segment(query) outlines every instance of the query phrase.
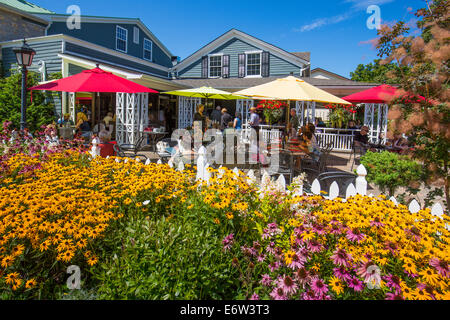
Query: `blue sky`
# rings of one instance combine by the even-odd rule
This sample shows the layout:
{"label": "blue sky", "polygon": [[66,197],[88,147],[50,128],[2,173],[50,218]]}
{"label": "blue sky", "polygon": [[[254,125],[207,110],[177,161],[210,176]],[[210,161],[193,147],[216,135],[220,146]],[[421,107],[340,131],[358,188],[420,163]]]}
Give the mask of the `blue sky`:
{"label": "blue sky", "polygon": [[183,0],[140,0],[126,1],[104,0],[30,0],[31,2],[58,13],[66,13],[67,7],[74,4],[80,7],[82,15],[140,18],[147,26],[166,46],[173,54],[185,58],[206,44],[232,28],[238,29],[290,52],[303,51],[310,51],[312,68],[320,67],[347,77],[359,64],[372,62],[376,57],[376,51],[369,42],[377,36],[376,29],[370,30],[366,23],[371,14],[366,12],[369,5],[379,5],[382,22],[391,23],[400,19],[414,23],[414,10],[425,6],[424,0],[286,0],[271,1],[267,0],[230,0],[226,1],[200,0],[191,1]]}

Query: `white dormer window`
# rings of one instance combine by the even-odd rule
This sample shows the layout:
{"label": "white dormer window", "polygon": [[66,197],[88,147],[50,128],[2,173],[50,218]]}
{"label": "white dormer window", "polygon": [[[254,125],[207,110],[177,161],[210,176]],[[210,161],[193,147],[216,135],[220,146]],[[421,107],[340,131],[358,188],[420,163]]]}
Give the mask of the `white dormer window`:
{"label": "white dormer window", "polygon": [[223,55],[221,54],[216,54],[212,55],[208,55],[208,62],[209,78],[218,78],[222,77],[222,59]]}
{"label": "white dormer window", "polygon": [[246,52],[246,77],[261,77],[261,63],[262,59],[261,58],[261,53],[263,53],[259,51],[257,52]]}
{"label": "white dormer window", "polygon": [[152,61],[152,48],[153,42],[148,39],[145,38],[144,41],[144,53],[143,57],[145,60]]}
{"label": "white dormer window", "polygon": [[126,53],[127,53],[127,46],[128,30],[119,26],[117,26],[116,29],[116,50]]}
{"label": "white dormer window", "polygon": [[134,26],[133,33],[133,41],[135,44],[139,44],[139,38],[140,34],[139,30],[140,32],[139,28],[135,27]]}

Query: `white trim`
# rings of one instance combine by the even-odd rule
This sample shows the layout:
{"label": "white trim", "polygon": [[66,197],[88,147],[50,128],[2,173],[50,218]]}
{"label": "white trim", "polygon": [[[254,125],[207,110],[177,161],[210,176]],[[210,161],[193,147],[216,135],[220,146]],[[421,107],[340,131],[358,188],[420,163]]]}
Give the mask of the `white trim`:
{"label": "white trim", "polygon": [[[169,68],[164,66],[159,65],[155,63],[120,52],[113,49],[108,48],[98,45],[66,35],[61,34],[57,35],[45,36],[33,38],[27,38],[27,43],[30,44],[36,42],[42,43],[42,44],[56,41],[62,39],[73,44],[79,45],[89,49],[95,50],[107,54],[120,58],[121,58],[154,68],[162,71],[169,72]],[[3,48],[14,47],[22,43],[23,39],[19,39],[10,41],[0,42],[0,46]]]}
{"label": "white trim", "polygon": [[[153,59],[153,41],[149,40],[151,39],[145,38],[143,40],[143,59],[151,62]],[[145,51],[149,51],[145,48],[146,41],[150,42],[151,46],[151,47],[150,51],[151,55],[150,59],[146,59],[145,56]]]}
{"label": "white trim", "polygon": [[237,38],[255,46],[260,47],[264,51],[269,51],[271,54],[300,67],[303,67],[309,63],[309,62],[286,51],[261,40],[255,38],[249,35],[235,29],[233,29],[216,39],[188,57],[182,61],[174,67],[179,71],[181,71],[188,67],[193,63],[200,59],[201,57],[206,55],[221,45],[227,42],[233,38]]}
{"label": "white trim", "polygon": [[[106,65],[101,65],[101,68],[106,71],[115,73],[120,74],[127,77],[127,79],[134,80],[146,80],[178,88],[188,88],[188,86],[181,84],[176,83],[169,80],[142,73],[138,70],[134,70],[130,68],[125,67],[126,69],[136,71],[140,73],[135,74],[130,72],[113,68]],[[97,62],[79,57],[66,54],[58,54],[58,57],[62,58],[62,64],[70,62],[83,67],[91,68],[95,67]],[[122,66],[111,63],[108,63],[109,65],[117,67],[122,67]]]}
{"label": "white trim", "polygon": [[[122,68],[139,72],[144,73],[144,71],[131,67],[118,64],[105,60],[91,57],[73,52],[69,51],[66,51],[64,52],[74,57],[78,57],[96,61],[99,63],[109,65],[113,65]],[[146,74],[159,77],[163,77],[164,76],[156,74],[146,71],[145,72]],[[59,53],[58,56],[60,55]]]}
{"label": "white trim", "polygon": [[[127,53],[128,45],[128,29],[122,27],[118,25],[116,25],[116,29],[115,46],[116,50],[123,53]],[[125,41],[125,50],[124,51],[118,48],[117,44],[117,40]],[[119,30],[124,30],[125,32],[125,40],[124,39],[120,39],[118,38]]]}
{"label": "white trim", "polygon": [[[208,54],[208,78],[211,79],[217,79],[222,78],[223,58],[224,54],[222,53],[217,53],[215,54]],[[221,71],[221,76],[211,76],[210,73],[210,58],[213,57],[219,57],[217,56],[222,57],[221,62],[221,67],[220,65]]]}
{"label": "white trim", "polygon": [[[262,51],[248,51],[246,52],[245,53],[246,60],[245,69],[245,78],[262,78]],[[260,64],[259,62],[260,69],[259,67],[260,71],[259,75],[248,75],[248,66],[249,66],[248,62],[248,58],[250,54],[259,54],[260,58]],[[255,65],[257,64],[252,64]]]}
{"label": "white trim", "polygon": [[[99,23],[122,24],[135,24],[149,36],[153,42],[157,44],[164,52],[167,56],[171,57],[174,55],[167,48],[147,27],[140,19],[121,18],[107,17],[99,17],[81,16],[81,23]],[[66,20],[69,15],[54,14],[50,16],[51,21],[60,22],[66,22]],[[37,15],[42,18],[48,15],[44,14]]]}

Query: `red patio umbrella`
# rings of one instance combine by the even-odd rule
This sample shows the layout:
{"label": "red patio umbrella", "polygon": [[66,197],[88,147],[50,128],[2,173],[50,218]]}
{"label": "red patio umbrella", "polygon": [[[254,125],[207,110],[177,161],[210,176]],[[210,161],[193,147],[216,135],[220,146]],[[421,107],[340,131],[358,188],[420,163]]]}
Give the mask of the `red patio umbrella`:
{"label": "red patio umbrella", "polygon": [[96,68],[89,70],[85,70],[78,74],[68,77],[37,86],[29,88],[29,90],[41,90],[67,92],[86,92],[129,93],[158,93],[158,91],[151,89],[126,79],[115,75],[110,72],[104,71],[97,66]]}
{"label": "red patio umbrella", "polygon": [[[376,87],[341,98],[352,103],[368,103],[383,104],[391,100],[404,94],[404,92],[392,86],[384,84]],[[421,101],[426,99],[420,96],[418,97]]]}

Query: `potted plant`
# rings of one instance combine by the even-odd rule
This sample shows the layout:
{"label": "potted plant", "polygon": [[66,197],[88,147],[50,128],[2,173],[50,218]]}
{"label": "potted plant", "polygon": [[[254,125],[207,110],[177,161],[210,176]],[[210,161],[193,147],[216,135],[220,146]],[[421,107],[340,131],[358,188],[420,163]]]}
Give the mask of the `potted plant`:
{"label": "potted plant", "polygon": [[272,125],[278,122],[282,118],[284,111],[284,107],[287,107],[287,103],[277,100],[263,100],[257,105],[257,109],[263,110],[263,114],[265,118],[269,125]]}
{"label": "potted plant", "polygon": [[329,104],[331,105],[326,105],[325,107],[331,111],[329,117],[332,127],[335,128],[341,129],[342,128],[347,128],[349,120],[351,120],[356,112],[356,110],[353,106]]}

